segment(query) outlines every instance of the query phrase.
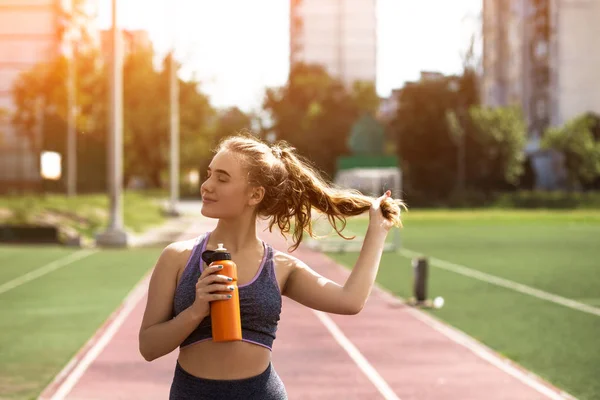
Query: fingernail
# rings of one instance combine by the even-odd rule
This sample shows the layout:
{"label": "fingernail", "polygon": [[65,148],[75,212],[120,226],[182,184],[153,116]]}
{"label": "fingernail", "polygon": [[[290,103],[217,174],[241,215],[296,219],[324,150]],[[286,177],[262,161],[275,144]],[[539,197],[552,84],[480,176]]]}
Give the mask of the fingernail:
{"label": "fingernail", "polygon": [[228,277],[228,281],[232,281],[234,280],[230,277]]}
{"label": "fingernail", "polygon": [[232,298],[232,295],[227,295],[228,298]]}
{"label": "fingernail", "polygon": [[235,289],[234,286],[229,286],[229,289],[232,291]]}
{"label": "fingernail", "polygon": [[220,265],[219,264],[218,269],[223,269],[223,267],[224,266]]}

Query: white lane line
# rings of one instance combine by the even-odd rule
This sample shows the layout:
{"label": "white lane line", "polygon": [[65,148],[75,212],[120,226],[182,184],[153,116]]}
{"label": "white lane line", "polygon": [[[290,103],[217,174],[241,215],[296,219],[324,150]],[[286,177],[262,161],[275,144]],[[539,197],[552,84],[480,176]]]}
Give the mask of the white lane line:
{"label": "white lane line", "polygon": [[7,292],[24,284],[70,264],[94,254],[98,250],[81,250],[67,256],[51,262],[39,268],[29,272],[12,280],[0,285],[0,294]]}
{"label": "white lane line", "polygon": [[[596,316],[600,316],[600,308],[595,307],[580,302],[547,292],[522,284],[469,268],[468,267],[432,257],[428,257],[432,266],[440,268],[466,276],[509,289],[541,299],[579,311],[591,314]],[[409,258],[423,256],[423,254],[406,249],[402,249],[398,251],[404,257]]]}
{"label": "white lane line", "polygon": [[[50,391],[60,382],[63,381],[50,398],[50,400],[63,400],[72,390],[89,367],[101,353],[109,343],[135,307],[147,292],[149,282],[153,269],[151,269],[130,292],[125,299],[122,304],[106,321],[111,321],[104,331],[102,326],[92,337],[68,363],[63,369],[55,378],[51,384],[47,386],[44,392]],[[185,236],[194,231],[197,227],[197,223],[192,223],[180,236],[177,240],[189,239]],[[43,392],[40,399],[47,399]]]}
{"label": "white lane line", "polygon": [[[483,344],[460,330],[446,324],[446,323],[423,311],[415,308],[410,307],[406,309],[416,318],[444,335],[454,342],[466,348],[478,356],[504,372],[512,376],[542,394],[553,400],[576,400],[572,395],[550,384],[535,374],[523,368],[509,359],[501,356],[493,350]],[[377,291],[391,303],[397,305],[405,305],[405,301],[377,284],[375,286]]]}
{"label": "white lane line", "polygon": [[94,336],[91,340],[97,340],[79,361],[75,358],[70,361],[61,373],[58,374],[55,381],[60,381],[65,375],[67,376],[51,398],[51,400],[63,400],[71,391],[91,364],[101,353],[117,332],[131,312],[146,293],[148,281],[149,277],[145,277],[129,294],[124,301],[122,307],[117,311],[109,325],[99,337]]}
{"label": "white lane line", "polygon": [[[464,347],[476,355],[535,390],[553,400],[577,400],[572,395],[554,386],[532,372],[525,369],[516,363],[509,359],[501,356],[493,350],[460,330],[449,325],[424,311],[411,307],[406,308],[413,316],[432,328],[438,331],[452,341]],[[374,291],[383,297],[391,304],[404,306],[406,301],[387,290],[377,283],[374,283]],[[341,271],[347,276],[349,275],[349,270],[336,263]]]}
{"label": "white lane line", "polygon": [[348,354],[367,377],[373,384],[386,400],[400,400],[399,398],[375,369],[352,343],[330,317],[323,312],[312,310],[331,334],[336,341]]}

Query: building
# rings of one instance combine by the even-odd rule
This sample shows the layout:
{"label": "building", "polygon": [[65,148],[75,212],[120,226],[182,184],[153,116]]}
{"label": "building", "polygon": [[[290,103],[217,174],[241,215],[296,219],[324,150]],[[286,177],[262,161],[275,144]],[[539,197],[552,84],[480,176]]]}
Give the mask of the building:
{"label": "building", "polygon": [[24,188],[35,188],[40,183],[39,160],[39,149],[35,150],[31,149],[28,141],[20,137],[11,124],[11,118],[15,108],[12,97],[12,88],[21,73],[29,70],[37,64],[58,56],[67,49],[60,41],[60,32],[66,28],[65,12],[70,9],[70,0],[0,0],[0,158],[0,179],[2,189],[17,186]]}
{"label": "building", "polygon": [[300,62],[323,65],[330,74],[348,85],[358,80],[376,83],[376,55],[377,49],[376,24],[376,0],[291,0],[290,13],[290,65]]}
{"label": "building", "polygon": [[560,186],[561,174],[560,160],[550,153],[539,151],[540,138],[547,127],[560,125],[572,118],[587,112],[600,113],[600,47],[597,42],[600,35],[600,1],[592,0],[483,0],[483,62],[482,99],[485,104],[492,106],[516,104],[521,106],[529,126],[529,143],[527,149],[532,156],[539,188],[555,188]]}

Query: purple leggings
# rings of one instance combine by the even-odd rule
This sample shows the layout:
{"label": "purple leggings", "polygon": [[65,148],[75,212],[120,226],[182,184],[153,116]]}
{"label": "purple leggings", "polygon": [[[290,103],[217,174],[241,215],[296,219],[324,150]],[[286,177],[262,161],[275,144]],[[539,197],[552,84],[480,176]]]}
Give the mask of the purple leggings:
{"label": "purple leggings", "polygon": [[288,400],[284,385],[271,363],[263,373],[249,378],[234,380],[216,380],[200,378],[192,375],[187,372],[177,363],[175,370],[174,377],[171,387],[169,400],[272,400]]}

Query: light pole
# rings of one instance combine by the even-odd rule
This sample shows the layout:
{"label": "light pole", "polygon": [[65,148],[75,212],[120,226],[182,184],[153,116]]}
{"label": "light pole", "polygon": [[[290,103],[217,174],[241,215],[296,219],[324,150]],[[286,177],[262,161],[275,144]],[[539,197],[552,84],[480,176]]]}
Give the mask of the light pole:
{"label": "light pole", "polygon": [[179,98],[179,87],[174,52],[172,50],[170,60],[170,147],[170,198],[169,215],[174,216],[179,216],[178,206],[179,196],[179,170],[180,166],[179,159]]}
{"label": "light pole", "polygon": [[177,24],[176,5],[176,1],[172,1],[169,5],[171,9],[172,36],[172,40],[170,58],[170,82],[169,86],[170,90],[170,202],[167,214],[171,216],[179,216],[178,206],[179,196],[179,172],[180,167],[179,154],[179,139],[180,135],[179,128],[180,119],[179,114],[179,85],[177,73],[177,65],[175,57],[176,28]]}
{"label": "light pole", "polygon": [[65,21],[66,29],[66,44],[68,56],[67,63],[67,196],[72,197],[76,195],[77,166],[76,145],[77,147],[76,126],[76,69],[75,65],[76,53],[75,48],[77,39],[74,34],[74,23],[75,13],[74,0],[70,0],[69,19]]}
{"label": "light pole", "polygon": [[123,226],[122,182],[123,178],[123,99],[122,36],[117,24],[117,13],[116,0],[112,0],[112,26],[111,30],[112,42],[112,57],[110,78],[110,137],[108,149],[109,197],[110,202],[109,217],[109,225],[107,230],[98,235],[96,239],[97,246],[122,247],[127,246],[128,238]]}

